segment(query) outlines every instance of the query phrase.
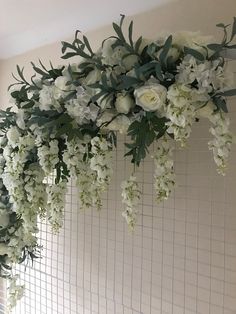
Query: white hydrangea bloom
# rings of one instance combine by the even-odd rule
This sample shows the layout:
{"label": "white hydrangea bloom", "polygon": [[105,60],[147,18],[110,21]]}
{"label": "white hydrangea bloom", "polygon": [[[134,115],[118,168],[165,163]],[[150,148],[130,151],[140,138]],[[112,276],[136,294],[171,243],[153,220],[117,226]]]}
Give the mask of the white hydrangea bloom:
{"label": "white hydrangea bloom", "polygon": [[230,72],[225,70],[220,64],[220,60],[216,60],[212,61],[205,60],[204,62],[200,62],[192,56],[187,55],[182,62],[178,67],[178,71],[179,73],[176,78],[178,83],[185,84],[190,84],[196,81],[200,93],[204,94],[208,94],[216,90],[224,90],[232,87],[233,81],[233,74]]}
{"label": "white hydrangea bloom", "polygon": [[141,192],[139,189],[138,182],[137,184],[137,179],[135,176],[131,175],[128,180],[124,181],[121,183],[122,193],[122,202],[125,206],[125,208],[122,214],[130,228],[133,229],[137,221],[138,211],[137,207],[141,196]]}
{"label": "white hydrangea bloom", "polygon": [[53,140],[52,140],[47,144],[43,144],[39,146],[38,147],[38,153],[39,163],[46,175],[50,175],[54,170],[56,165],[59,161],[58,153],[59,153],[58,141],[55,139]]}
{"label": "white hydrangea bloom", "polygon": [[68,85],[68,78],[64,76],[57,77],[53,85],[43,85],[42,88],[39,93],[39,101],[38,105],[41,110],[57,110],[58,112],[62,112],[63,110],[60,103],[60,100],[67,96],[69,91],[71,90],[71,85]]}
{"label": "white hydrangea bloom", "polygon": [[91,96],[89,92],[82,87],[78,87],[80,88],[77,88],[77,97],[68,101],[65,106],[69,115],[76,120],[76,121],[79,125],[83,125],[84,124],[89,123],[90,120],[95,121],[97,117],[99,110],[98,106],[94,105],[96,104],[91,103]]}
{"label": "white hydrangea bloom", "polygon": [[66,180],[63,180],[57,184],[49,184],[46,188],[48,198],[47,207],[47,212],[49,223],[51,224],[53,232],[58,232],[58,230],[62,227],[63,223],[63,214],[65,203],[65,196],[67,189],[67,184]]}
{"label": "white hydrangea bloom", "polygon": [[168,199],[169,196],[172,190],[175,185],[175,179],[173,167],[173,149],[175,149],[171,146],[169,141],[164,138],[158,141],[158,145],[155,153],[153,157],[154,159],[155,168],[154,181],[154,186],[156,193],[157,201],[160,202],[164,200]]}
{"label": "white hydrangea bloom", "polygon": [[174,135],[175,140],[180,142],[182,146],[184,146],[187,138],[189,137],[191,132],[191,128],[196,116],[196,108],[193,101],[193,93],[191,88],[182,84],[174,84],[169,87],[167,95],[168,103],[166,107],[166,117],[170,120],[166,124],[168,127],[167,132]]}
{"label": "white hydrangea bloom", "polygon": [[219,174],[225,175],[225,171],[227,167],[227,164],[229,155],[233,141],[233,136],[229,129],[230,122],[229,119],[224,113],[220,112],[216,112],[216,113],[211,115],[210,120],[213,125],[210,129],[210,133],[212,134],[214,138],[208,143],[209,149],[213,151],[213,154],[214,160],[217,166],[217,170]]}

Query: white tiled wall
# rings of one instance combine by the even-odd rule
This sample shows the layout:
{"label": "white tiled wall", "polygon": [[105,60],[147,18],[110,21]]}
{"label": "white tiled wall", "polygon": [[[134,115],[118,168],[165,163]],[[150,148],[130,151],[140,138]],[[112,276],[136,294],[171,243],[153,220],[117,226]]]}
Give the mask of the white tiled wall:
{"label": "white tiled wall", "polygon": [[[94,210],[80,211],[76,195],[76,188],[71,184],[67,196],[64,228],[58,236],[52,235],[49,227],[42,223],[40,234],[44,248],[42,259],[37,261],[34,266],[26,271],[21,267],[22,276],[26,282],[26,296],[15,310],[15,314],[166,314],[236,314],[236,308],[236,147],[233,148],[229,170],[226,177],[221,177],[216,173],[211,154],[207,147],[209,125],[202,121],[195,127],[186,150],[175,149],[175,164],[178,186],[170,199],[161,205],[156,204],[152,186],[153,164],[149,157],[141,167],[138,174],[143,196],[140,206],[141,215],[137,227],[132,235],[121,216],[120,183],[132,170],[128,162],[124,162],[123,156],[124,152],[123,139],[120,139],[114,158],[114,177],[108,193],[104,197],[104,205],[101,213]],[[231,112],[232,128],[236,134],[236,98],[231,100]]]}

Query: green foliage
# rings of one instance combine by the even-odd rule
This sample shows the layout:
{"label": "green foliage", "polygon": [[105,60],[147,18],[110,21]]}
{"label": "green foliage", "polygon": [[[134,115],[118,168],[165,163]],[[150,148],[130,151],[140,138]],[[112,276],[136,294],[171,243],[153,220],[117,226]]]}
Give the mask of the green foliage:
{"label": "green foliage", "polygon": [[124,156],[132,156],[131,162],[138,166],[139,166],[140,162],[145,158],[148,151],[148,147],[156,140],[162,137],[165,133],[167,128],[165,124],[167,120],[164,118],[158,118],[155,114],[151,112],[147,112],[145,116],[142,117],[140,121],[134,121],[130,126],[128,130],[128,134],[133,142],[124,145],[130,150]]}
{"label": "green foliage", "polygon": [[214,52],[210,58],[210,60],[213,60],[219,58],[222,52],[226,49],[236,49],[236,44],[232,44],[233,39],[234,40],[236,33],[236,17],[233,18],[233,23],[231,28],[231,32],[230,36],[228,33],[228,29],[231,24],[226,25],[222,23],[215,25],[223,30],[223,35],[222,42],[218,44],[219,43],[213,43],[208,45],[207,47]]}

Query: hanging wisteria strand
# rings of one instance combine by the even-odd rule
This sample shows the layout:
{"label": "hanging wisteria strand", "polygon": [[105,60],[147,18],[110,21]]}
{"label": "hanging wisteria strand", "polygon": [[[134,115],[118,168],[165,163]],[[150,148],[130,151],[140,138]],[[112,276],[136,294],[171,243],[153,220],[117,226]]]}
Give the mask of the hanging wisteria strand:
{"label": "hanging wisteria strand", "polygon": [[[175,146],[184,148],[190,136],[193,125],[203,118],[209,119],[211,139],[208,143],[219,174],[225,174],[231,148],[234,138],[230,131],[227,104],[227,98],[236,94],[232,73],[226,69],[225,51],[235,48],[236,17],[230,32],[229,25],[218,24],[224,34],[221,42],[216,43],[208,36],[203,36],[199,33],[183,32],[158,37],[152,41],[141,37],[133,39],[133,21],[128,26],[128,36],[123,32],[124,16],[121,16],[120,23],[113,23],[114,35],[104,40],[98,50],[94,51],[86,37],[77,32],[72,43],[62,42],[62,60],[74,57],[72,65],[53,67],[51,63],[49,69],[40,60],[38,65],[32,63],[35,74],[30,80],[26,78],[22,69],[17,65],[16,83],[9,87],[12,107],[0,112],[0,276],[12,279],[11,290],[9,297],[11,305],[22,295],[22,288],[16,282],[12,269],[15,264],[35,259],[40,255],[40,248],[37,241],[38,219],[47,219],[55,233],[62,227],[67,182],[72,179],[77,185],[80,208],[85,209],[89,207],[102,208],[102,194],[108,188],[112,175],[112,158],[117,140],[117,133],[127,135],[126,152],[135,170],[145,158],[152,143],[155,148],[153,159],[155,169],[154,176],[154,188],[156,193],[157,203],[168,199],[175,185],[173,155]],[[138,211],[141,193],[134,170],[130,177],[122,183],[121,191],[124,208],[122,215],[133,230],[138,219]]]}

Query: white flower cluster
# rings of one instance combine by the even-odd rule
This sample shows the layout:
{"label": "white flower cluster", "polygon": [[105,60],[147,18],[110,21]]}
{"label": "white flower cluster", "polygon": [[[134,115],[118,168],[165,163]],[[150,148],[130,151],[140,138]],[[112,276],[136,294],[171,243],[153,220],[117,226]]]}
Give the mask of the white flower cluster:
{"label": "white flower cluster", "polygon": [[[35,179],[34,176],[29,177],[30,171],[25,177],[24,172],[25,174],[24,168],[30,154],[34,148],[34,138],[29,134],[18,137],[18,142],[11,141],[8,145],[4,147],[3,157],[5,158],[5,166],[4,171],[2,175],[3,182],[7,189],[9,193],[10,197],[10,201],[13,205],[13,210],[18,214],[22,215],[22,219],[24,220],[24,226],[27,230],[31,230],[34,233],[37,229],[37,209],[32,207],[32,205],[27,198],[31,198],[30,193],[33,193],[34,197],[36,196],[37,191],[31,188],[36,184],[34,183]],[[25,185],[28,189],[28,194],[25,189]],[[37,197],[34,201],[39,200]],[[7,133],[7,137],[9,137],[9,133]]]}
{"label": "white flower cluster", "polygon": [[121,184],[122,194],[122,202],[125,206],[125,208],[123,212],[122,211],[122,215],[126,220],[126,221],[130,228],[133,230],[135,225],[137,221],[138,209],[138,204],[141,196],[141,192],[139,189],[138,182],[137,184],[137,179],[135,176],[131,175],[128,180],[124,181]]}
{"label": "white flower cluster", "polygon": [[12,309],[16,306],[17,301],[21,299],[24,293],[25,288],[24,285],[21,285],[17,284],[17,279],[18,281],[19,277],[20,276],[16,275],[8,279],[7,295],[7,302],[8,300],[7,307],[7,313],[11,313]]}
{"label": "white flower cluster", "polygon": [[24,180],[25,184],[24,187],[26,194],[27,200],[31,206],[31,207],[34,212],[37,208],[38,209],[37,213],[38,213],[42,216],[45,214],[46,210],[47,197],[46,190],[46,184],[44,183],[44,179],[45,175],[43,170],[39,165],[38,163],[34,163],[29,165],[29,167],[25,172]]}
{"label": "white flower cluster", "polygon": [[69,171],[72,177],[76,179],[76,185],[78,189],[80,204],[80,209],[85,209],[89,207],[97,206],[99,208],[101,207],[101,203],[98,185],[96,181],[96,172],[90,168],[90,160],[88,156],[89,150],[90,137],[85,137],[84,140],[76,140],[66,141],[66,149],[63,156],[63,160],[66,164]]}
{"label": "white flower cluster", "polygon": [[165,87],[163,85],[159,84],[158,80],[154,78],[150,78],[144,85],[138,88],[134,91],[134,95],[136,100],[136,104],[143,108],[146,111],[156,111],[163,114],[163,110],[166,104],[166,99],[167,91]]}
{"label": "white flower cluster", "polygon": [[167,95],[168,103],[166,107],[166,117],[170,120],[166,124],[168,127],[167,132],[174,135],[175,140],[180,142],[182,146],[184,146],[187,138],[190,136],[192,124],[193,124],[196,114],[196,107],[194,106],[192,94],[193,94],[192,89],[185,85],[181,84],[172,84],[168,90]]}
{"label": "white flower cluster", "polygon": [[60,102],[61,99],[67,95],[70,90],[70,85],[68,85],[68,78],[64,76],[59,76],[55,81],[53,85],[52,84],[51,86],[49,82],[44,82],[44,84],[41,89],[39,93],[39,101],[38,105],[41,111],[42,110],[57,110],[58,112],[62,112],[62,108]]}
{"label": "white flower cluster", "polygon": [[84,124],[89,123],[90,120],[95,121],[97,117],[100,108],[93,103],[90,103],[91,99],[91,94],[89,94],[88,90],[85,89],[81,86],[77,88],[77,91],[76,98],[68,101],[65,106],[69,115],[73,118],[74,118],[76,122],[80,125]]}
{"label": "white flower cluster", "polygon": [[58,141],[54,139],[55,140],[51,140],[48,144],[38,144],[38,153],[39,163],[45,173],[45,175],[50,175],[54,170],[56,165],[59,161],[58,155],[59,149],[58,145]]}
{"label": "white flower cluster", "polygon": [[229,129],[230,122],[228,117],[224,114],[220,112],[215,112],[217,113],[212,114],[210,118],[210,120],[213,125],[210,129],[210,133],[212,134],[214,138],[208,143],[209,149],[213,151],[213,154],[214,160],[217,166],[217,170],[219,174],[225,175],[225,171],[227,167],[227,163],[229,155],[233,141],[233,136]]}
{"label": "white flower cluster", "polygon": [[53,232],[58,232],[58,230],[62,227],[63,223],[63,215],[65,203],[65,196],[67,189],[67,182],[66,180],[62,180],[57,184],[49,184],[46,188],[48,198],[47,205],[47,212],[49,223],[51,224]]}
{"label": "white flower cluster", "polygon": [[184,84],[190,84],[195,81],[197,82],[199,97],[202,93],[205,97],[209,99],[208,94],[214,91],[219,90],[223,90],[226,88],[232,87],[233,78],[231,73],[224,70],[222,66],[220,66],[220,60],[208,61],[200,62],[193,57],[194,56],[187,55],[179,66],[178,69],[179,73],[177,76],[177,82]]}
{"label": "white flower cluster", "polygon": [[170,144],[170,142],[166,139],[164,138],[160,140],[159,141],[154,157],[153,155],[155,166],[154,182],[154,186],[156,193],[156,197],[158,202],[168,199],[169,196],[171,192],[175,185],[175,179],[173,165],[173,148]]}
{"label": "white flower cluster", "polygon": [[101,49],[102,58],[102,62],[107,65],[114,66],[119,66],[119,71],[124,72],[131,69],[138,61],[138,57],[135,55],[129,55],[127,50],[125,47],[121,46],[117,46],[117,44],[115,48],[112,46],[117,42],[113,39],[107,39],[104,43]]}

